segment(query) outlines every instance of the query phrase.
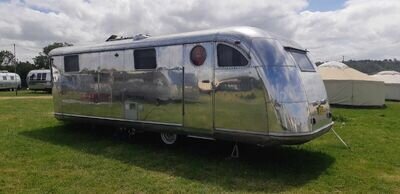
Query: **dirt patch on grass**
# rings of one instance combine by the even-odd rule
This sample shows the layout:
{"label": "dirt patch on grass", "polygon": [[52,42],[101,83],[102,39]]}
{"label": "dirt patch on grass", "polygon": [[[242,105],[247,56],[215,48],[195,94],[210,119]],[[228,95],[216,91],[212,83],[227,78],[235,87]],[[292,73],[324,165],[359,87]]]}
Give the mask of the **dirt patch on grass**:
{"label": "dirt patch on grass", "polygon": [[2,96],[4,97],[0,97],[0,100],[4,100],[17,99],[50,99],[53,97],[51,96],[19,96],[21,97],[17,96]]}
{"label": "dirt patch on grass", "polygon": [[381,176],[382,179],[388,182],[396,183],[400,183],[400,176],[397,172],[397,170],[395,170],[392,175],[392,172],[391,174],[383,173]]}

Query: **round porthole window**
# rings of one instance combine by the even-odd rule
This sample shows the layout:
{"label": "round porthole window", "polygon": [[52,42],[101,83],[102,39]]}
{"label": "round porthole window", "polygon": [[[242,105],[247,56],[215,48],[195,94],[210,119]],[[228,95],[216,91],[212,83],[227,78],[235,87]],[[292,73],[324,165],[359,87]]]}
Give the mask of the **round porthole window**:
{"label": "round porthole window", "polygon": [[193,48],[191,51],[190,56],[191,61],[194,65],[198,66],[202,65],[205,61],[207,57],[207,55],[206,51],[204,47],[200,45],[198,45],[194,47]]}

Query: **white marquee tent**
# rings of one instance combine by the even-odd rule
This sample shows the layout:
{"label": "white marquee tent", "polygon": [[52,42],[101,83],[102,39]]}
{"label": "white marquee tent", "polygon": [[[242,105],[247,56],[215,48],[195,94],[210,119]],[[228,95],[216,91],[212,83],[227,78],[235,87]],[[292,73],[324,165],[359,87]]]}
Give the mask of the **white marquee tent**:
{"label": "white marquee tent", "polygon": [[393,100],[400,100],[400,73],[395,71],[383,71],[371,76],[372,77],[384,82],[385,83],[386,99]]}
{"label": "white marquee tent", "polygon": [[385,102],[385,89],[384,82],[376,79],[354,69],[349,67],[343,63],[331,61],[323,64],[318,67],[318,71],[323,79],[328,95],[328,99],[331,104],[345,105],[360,106],[383,106]]}

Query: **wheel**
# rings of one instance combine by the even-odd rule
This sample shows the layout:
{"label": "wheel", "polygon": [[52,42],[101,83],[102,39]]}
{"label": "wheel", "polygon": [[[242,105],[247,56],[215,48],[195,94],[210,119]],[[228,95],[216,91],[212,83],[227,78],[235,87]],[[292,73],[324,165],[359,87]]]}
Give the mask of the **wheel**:
{"label": "wheel", "polygon": [[177,134],[165,132],[166,133],[162,133],[160,134],[162,142],[167,145],[171,145],[175,144],[178,138],[178,135]]}

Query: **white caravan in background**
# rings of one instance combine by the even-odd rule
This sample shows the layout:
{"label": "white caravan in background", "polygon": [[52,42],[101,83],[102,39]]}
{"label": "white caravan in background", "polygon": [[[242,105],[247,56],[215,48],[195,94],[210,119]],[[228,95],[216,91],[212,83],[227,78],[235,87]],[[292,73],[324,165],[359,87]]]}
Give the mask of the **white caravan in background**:
{"label": "white caravan in background", "polygon": [[21,80],[19,75],[15,73],[11,73],[7,71],[0,71],[0,90],[9,89],[13,89],[20,88],[21,86]]}

